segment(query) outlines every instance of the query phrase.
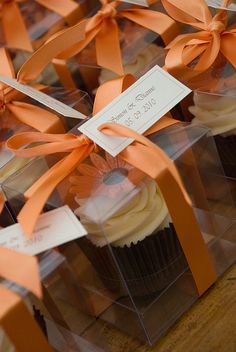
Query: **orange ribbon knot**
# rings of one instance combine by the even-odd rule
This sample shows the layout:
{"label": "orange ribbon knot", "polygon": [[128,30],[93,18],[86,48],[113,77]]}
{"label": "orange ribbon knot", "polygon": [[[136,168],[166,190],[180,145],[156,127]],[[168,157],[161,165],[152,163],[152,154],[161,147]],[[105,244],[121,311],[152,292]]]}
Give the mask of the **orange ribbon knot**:
{"label": "orange ribbon knot", "polygon": [[[167,47],[168,51],[166,56],[165,67],[171,74],[182,80],[189,80],[207,70],[214,64],[220,52],[224,56],[227,61],[236,68],[236,52],[232,49],[236,44],[236,24],[227,29],[227,10],[219,9],[214,17],[212,15],[207,5],[204,0],[189,0],[184,3],[177,0],[162,0],[163,5],[169,15],[178,21],[191,26],[198,30],[197,32],[180,35],[171,42]],[[224,4],[226,5],[230,2],[225,0]]]}
{"label": "orange ribbon knot", "polygon": [[[127,19],[160,35],[166,44],[170,42],[179,32],[176,23],[168,16],[162,13],[144,8],[136,7],[123,10],[119,8],[120,2],[118,1],[113,1],[109,3],[108,0],[101,0],[102,8],[92,17],[87,20],[85,39],[81,42],[61,52],[56,58],[58,60],[67,60],[81,52],[91,41],[95,39],[97,63],[102,67],[109,69],[119,75],[123,75],[124,74],[120,44],[118,19],[123,18]],[[68,33],[72,32],[72,28],[67,29]]]}

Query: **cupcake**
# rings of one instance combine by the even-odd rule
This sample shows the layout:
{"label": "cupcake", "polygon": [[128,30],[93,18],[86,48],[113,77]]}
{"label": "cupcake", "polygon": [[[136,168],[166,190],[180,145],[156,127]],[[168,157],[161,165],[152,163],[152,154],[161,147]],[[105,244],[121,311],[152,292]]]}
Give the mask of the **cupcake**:
{"label": "cupcake", "polygon": [[232,91],[230,96],[210,95],[212,94],[195,92],[193,97],[194,105],[189,107],[189,110],[194,117],[192,121],[193,124],[203,124],[210,128],[215,140],[218,151],[225,173],[229,177],[236,177],[236,155],[235,151],[236,143],[236,98],[232,95],[236,92]]}
{"label": "cupcake", "polygon": [[[120,279],[119,273],[114,261],[118,261],[119,269],[132,296],[147,296],[155,294],[162,290],[174,280],[186,267],[185,259],[163,197],[155,181],[144,175],[135,178],[135,169],[120,159],[111,157],[106,152],[105,157],[92,153],[90,157],[90,163],[82,164],[78,167],[78,174],[71,176],[71,191],[75,196],[75,203],[80,206],[75,209],[75,213],[88,231],[88,236],[78,240],[78,244],[95,268],[106,287],[121,294],[125,295],[125,291]],[[138,186],[134,183],[139,179]]]}

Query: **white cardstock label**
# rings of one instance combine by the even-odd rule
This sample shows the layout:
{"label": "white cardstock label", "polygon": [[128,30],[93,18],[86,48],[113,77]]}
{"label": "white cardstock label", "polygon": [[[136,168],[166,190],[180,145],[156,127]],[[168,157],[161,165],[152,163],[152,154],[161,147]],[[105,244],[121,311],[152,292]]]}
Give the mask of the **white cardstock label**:
{"label": "white cardstock label", "polygon": [[147,1],[145,0],[122,0],[122,2],[128,3],[141,6],[148,7],[149,7],[149,5]]}
{"label": "white cardstock label", "polygon": [[116,137],[106,135],[98,130],[98,127],[105,123],[111,122],[120,124],[128,127],[141,134],[147,130],[186,96],[192,91],[158,66],[155,66],[124,92],[116,98],[96,115],[81,126],[78,129],[106,151],[113,156],[117,155],[131,143],[132,139],[124,137]]}
{"label": "white cardstock label", "polygon": [[66,117],[68,117],[80,119],[85,119],[86,117],[85,115],[67,105],[40,91],[36,89],[31,86],[19,83],[17,80],[12,78],[0,76],[0,81],[5,84],[28,96],[46,106],[60,114]]}
{"label": "white cardstock label", "polygon": [[23,232],[19,224],[12,225],[0,230],[0,246],[6,247],[21,252],[32,255],[36,255],[52,248],[58,246],[75,239],[85,236],[87,232],[74,214],[68,206],[64,206],[43,214],[39,217],[36,228],[32,236],[32,239],[27,239],[26,235]]}

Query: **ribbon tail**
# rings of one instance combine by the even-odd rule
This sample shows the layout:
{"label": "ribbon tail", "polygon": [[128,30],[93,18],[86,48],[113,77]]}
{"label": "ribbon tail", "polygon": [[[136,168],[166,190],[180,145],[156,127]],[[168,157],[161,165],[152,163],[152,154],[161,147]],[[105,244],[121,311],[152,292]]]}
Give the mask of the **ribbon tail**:
{"label": "ribbon tail", "polygon": [[13,64],[9,54],[6,48],[0,48],[0,75],[12,78],[16,77],[15,76],[15,72]]}
{"label": "ribbon tail", "polygon": [[236,34],[235,32],[231,33],[229,32],[224,34],[221,41],[221,45],[220,50],[221,52],[227,60],[231,63],[234,68],[236,68],[236,54],[235,50],[232,49],[236,43]]}
{"label": "ribbon tail", "polygon": [[27,125],[41,132],[56,133],[64,133],[65,129],[59,117],[51,112],[37,106],[19,101],[8,103],[7,106],[8,110],[12,112],[16,116],[18,120]]}
{"label": "ribbon tail", "polygon": [[95,39],[96,41],[96,47],[97,61],[98,65],[114,72],[119,75],[123,75],[124,71],[122,63],[122,58],[120,46],[119,31],[118,26],[116,20],[112,18],[108,18],[102,22],[100,31],[98,33]]}
{"label": "ribbon tail", "polygon": [[0,214],[1,214],[4,208],[5,202],[5,198],[1,190],[0,192]]}
{"label": "ribbon tail", "polygon": [[20,212],[17,218],[23,229],[23,230],[28,237],[31,238],[37,219],[40,214],[42,210],[44,205],[53,191],[59,183],[75,169],[78,163],[88,156],[92,149],[94,145],[84,145],[86,146],[73,150],[71,154],[66,157],[53,166],[50,170],[46,173],[30,188],[29,188],[25,194],[25,196],[28,200]]}
{"label": "ribbon tail", "polygon": [[66,60],[54,59],[53,58],[52,63],[53,65],[62,85],[68,90],[72,89],[76,89],[76,85],[71,74],[71,72],[67,64]]}
{"label": "ribbon tail", "polygon": [[[71,58],[75,56],[80,53],[83,49],[89,45],[96,36],[100,30],[100,27],[98,26],[94,28],[93,28],[90,30],[86,30],[85,36],[83,40],[79,42],[78,39],[74,45],[67,45],[67,46],[66,50],[61,50],[59,54],[56,57],[57,59],[66,60]],[[67,29],[67,33],[69,33],[73,27],[69,28],[71,29]],[[89,24],[89,22],[86,23]]]}
{"label": "ribbon tail", "polygon": [[173,19],[162,13],[155,11],[143,9],[128,9],[130,10],[121,11],[120,15],[125,18],[142,26],[160,35],[162,38],[165,44],[167,44],[175,38],[179,33],[179,28]]}
{"label": "ribbon tail", "polygon": [[36,2],[45,7],[56,13],[62,17],[64,17],[68,23],[68,24],[72,25],[76,23],[78,20],[83,18],[83,12],[81,8],[80,4],[78,4],[74,1],[70,0],[59,0],[61,1],[55,0],[36,0]]}
{"label": "ribbon tail", "polygon": [[[175,227],[182,248],[194,278],[199,295],[203,294],[216,280],[216,274],[211,259],[204,241],[198,224],[191,205],[186,202],[181,189],[177,183],[175,178],[169,170],[165,170],[165,172],[159,174],[156,180],[161,190],[165,200]],[[199,256],[201,259],[199,264]],[[171,192],[168,190],[171,189]]]}
{"label": "ribbon tail", "polygon": [[0,323],[6,333],[14,345],[17,351],[22,352],[43,352],[53,352],[41,330],[20,296],[13,292],[3,286],[0,286],[0,294],[1,298],[0,303]]}
{"label": "ribbon tail", "polygon": [[206,0],[197,0],[199,1],[191,0],[186,1],[172,0],[162,0],[162,4],[169,15],[173,18],[179,22],[185,23],[193,26],[199,29],[206,29],[207,25],[211,22],[212,16],[210,11],[205,1]]}
{"label": "ribbon tail", "polygon": [[23,19],[19,7],[15,1],[8,2],[4,2],[2,5],[2,24],[6,41],[8,47],[27,51],[32,52],[33,48]]}
{"label": "ribbon tail", "polygon": [[35,80],[51,61],[54,58],[60,53],[75,44],[84,39],[85,35],[86,20],[84,20],[69,29],[63,31],[54,36],[35,52],[22,66],[17,75],[18,81],[27,83]]}
{"label": "ribbon tail", "polygon": [[21,253],[4,247],[0,247],[0,276],[17,284],[25,288],[36,295],[38,298],[42,298],[42,294],[40,281],[40,277],[38,269],[38,265],[36,257]]}
{"label": "ribbon tail", "polygon": [[202,236],[200,229],[193,211],[191,202],[185,190],[178,172],[173,162],[159,147],[152,143],[144,137],[129,129],[123,126],[114,124],[106,124],[100,127],[101,131],[107,132],[111,135],[130,137],[136,140],[119,154],[120,157],[146,174],[155,179],[163,195],[178,236],[182,248],[193,276],[199,295],[203,294],[216,280],[216,275],[213,264]]}

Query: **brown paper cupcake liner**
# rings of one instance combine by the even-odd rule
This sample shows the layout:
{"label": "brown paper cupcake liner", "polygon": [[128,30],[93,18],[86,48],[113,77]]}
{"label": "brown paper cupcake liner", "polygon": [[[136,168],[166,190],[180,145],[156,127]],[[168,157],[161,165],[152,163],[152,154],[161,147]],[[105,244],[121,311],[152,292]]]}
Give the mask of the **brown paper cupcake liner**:
{"label": "brown paper cupcake liner", "polygon": [[236,176],[236,136],[232,135],[233,136],[223,137],[219,135],[214,136],[214,137],[217,148],[222,164],[226,176],[235,178]]}
{"label": "brown paper cupcake liner", "polygon": [[[135,244],[131,244],[131,246],[115,247],[108,245],[101,248],[95,246],[86,237],[78,240],[80,246],[97,271],[105,286],[109,289],[123,295],[128,294],[124,287],[126,285],[132,296],[136,297],[153,295],[162,290],[174,281],[187,267],[186,261],[177,237],[173,224],[170,224],[168,228],[156,232]],[[119,269],[124,279],[125,283],[123,286],[120,278]],[[115,264],[113,257],[118,262],[119,270]]]}

